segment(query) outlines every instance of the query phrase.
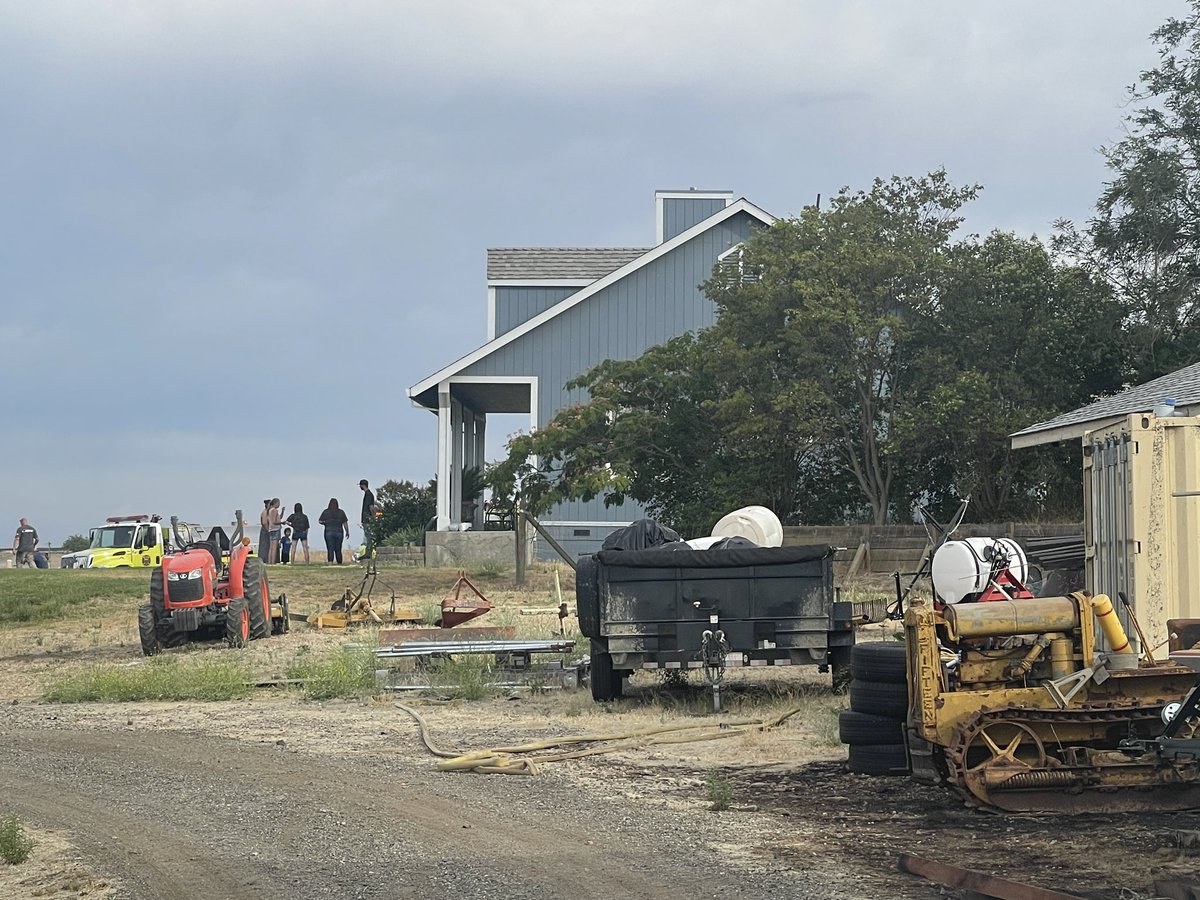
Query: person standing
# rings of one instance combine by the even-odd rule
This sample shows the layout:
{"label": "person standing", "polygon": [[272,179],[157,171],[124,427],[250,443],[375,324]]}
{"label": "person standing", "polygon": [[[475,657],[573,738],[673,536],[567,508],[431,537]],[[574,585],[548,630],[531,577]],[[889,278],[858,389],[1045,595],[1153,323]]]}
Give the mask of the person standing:
{"label": "person standing", "polygon": [[279,561],[279,547],[281,528],[281,504],[279,498],[273,498],[268,509],[268,525],[270,545],[268,563],[276,565]]}
{"label": "person standing", "polygon": [[300,550],[302,546],[305,565],[310,562],[309,554],[308,533],[310,526],[309,518],[303,511],[302,503],[297,502],[294,506],[294,512],[286,520],[293,530],[293,541],[292,562],[297,563]]}
{"label": "person standing", "polygon": [[345,512],[341,510],[336,498],[331,498],[328,506],[321,514],[318,520],[319,524],[324,525],[324,534],[327,550],[327,562],[342,565],[342,548],[343,538],[348,539],[349,535],[348,519]]}
{"label": "person standing", "polygon": [[376,515],[377,510],[375,496],[371,490],[367,479],[360,479],[359,486],[363,493],[363,499],[361,515],[361,524],[364,534],[365,558],[369,560],[374,554]]}
{"label": "person standing", "polygon": [[34,556],[38,546],[39,538],[36,529],[28,523],[27,518],[21,518],[14,537],[13,548],[16,559],[16,567],[35,567]]}
{"label": "person standing", "polygon": [[271,505],[271,499],[267,499],[263,501],[264,507],[260,514],[260,528],[258,546],[258,556],[265,565],[269,561],[270,546],[269,529],[269,512]]}

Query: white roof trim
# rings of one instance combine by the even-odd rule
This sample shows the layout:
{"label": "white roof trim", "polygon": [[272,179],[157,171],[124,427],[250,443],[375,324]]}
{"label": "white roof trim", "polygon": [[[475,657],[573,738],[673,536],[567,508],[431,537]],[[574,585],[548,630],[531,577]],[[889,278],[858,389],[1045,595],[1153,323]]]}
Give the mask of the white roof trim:
{"label": "white roof trim", "polygon": [[745,212],[768,225],[774,224],[776,218],[754,204],[742,198],[669,240],[651,249],[641,256],[528,320],[517,327],[506,332],[407,389],[406,394],[411,398],[420,394],[568,310],[584,300],[670,252],[723,221],[741,212]]}
{"label": "white roof trim", "polygon": [[744,248],[744,242],[739,242],[717,256],[718,263],[719,262],[723,261]]}
{"label": "white roof trim", "polygon": [[734,202],[734,192],[730,191],[656,191],[655,199],[725,199],[727,207]]}
{"label": "white roof trim", "polygon": [[510,279],[491,279],[487,281],[488,287],[582,287],[593,283],[596,278],[582,278]]}
{"label": "white roof trim", "polygon": [[1074,439],[1082,439],[1086,432],[1109,427],[1123,421],[1128,415],[1118,415],[1035,431],[1015,434],[1011,436],[1011,449],[1020,449]]}

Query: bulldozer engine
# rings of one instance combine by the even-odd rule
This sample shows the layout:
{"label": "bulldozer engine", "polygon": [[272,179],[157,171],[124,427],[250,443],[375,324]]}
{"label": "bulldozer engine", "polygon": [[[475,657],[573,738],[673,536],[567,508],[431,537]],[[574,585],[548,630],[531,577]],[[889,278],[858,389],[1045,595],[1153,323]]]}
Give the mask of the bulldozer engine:
{"label": "bulldozer engine", "polygon": [[[1185,699],[1197,678],[1194,670],[1170,663],[1137,666],[1122,628],[1107,597],[1075,593],[1070,596],[958,603],[937,607],[915,600],[904,615],[910,706],[907,732],[915,774],[949,783],[974,804],[1024,812],[1110,812],[1151,809],[1182,809],[1200,806],[1200,767],[1196,756],[1164,749],[1164,709]],[[1098,644],[1097,620],[1103,632],[1106,649]],[[932,771],[917,772],[919,761]]]}

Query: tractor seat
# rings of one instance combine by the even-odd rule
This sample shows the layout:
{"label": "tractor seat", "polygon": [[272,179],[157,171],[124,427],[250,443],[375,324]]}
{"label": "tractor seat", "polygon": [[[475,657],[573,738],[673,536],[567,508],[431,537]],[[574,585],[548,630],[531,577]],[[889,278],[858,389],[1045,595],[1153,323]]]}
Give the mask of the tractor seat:
{"label": "tractor seat", "polygon": [[216,526],[211,529],[206,542],[216,545],[222,553],[228,553],[231,549],[231,544],[229,536],[221,526]]}

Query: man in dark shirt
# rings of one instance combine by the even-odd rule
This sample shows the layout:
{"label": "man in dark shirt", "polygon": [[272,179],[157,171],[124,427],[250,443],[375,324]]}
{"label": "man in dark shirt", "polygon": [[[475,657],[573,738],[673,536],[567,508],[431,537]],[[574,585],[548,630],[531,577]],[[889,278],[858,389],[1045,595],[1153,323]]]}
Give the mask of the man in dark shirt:
{"label": "man in dark shirt", "polygon": [[361,479],[359,485],[364,494],[361,515],[361,524],[364,534],[365,556],[369,559],[374,555],[375,526],[375,518],[376,508],[375,497],[369,486],[368,479]]}
{"label": "man in dark shirt", "polygon": [[18,528],[14,537],[13,549],[15,554],[17,567],[34,567],[34,554],[37,549],[39,539],[35,528],[30,526],[26,518],[21,518]]}

